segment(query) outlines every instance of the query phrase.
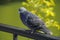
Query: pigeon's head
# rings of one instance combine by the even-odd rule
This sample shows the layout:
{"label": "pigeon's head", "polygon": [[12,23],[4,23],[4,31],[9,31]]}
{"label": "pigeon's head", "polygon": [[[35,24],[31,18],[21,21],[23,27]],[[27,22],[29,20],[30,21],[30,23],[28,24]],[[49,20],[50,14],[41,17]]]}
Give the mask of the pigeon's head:
{"label": "pigeon's head", "polygon": [[20,7],[22,8],[19,8],[19,13],[25,13],[23,12],[27,11],[24,7]]}

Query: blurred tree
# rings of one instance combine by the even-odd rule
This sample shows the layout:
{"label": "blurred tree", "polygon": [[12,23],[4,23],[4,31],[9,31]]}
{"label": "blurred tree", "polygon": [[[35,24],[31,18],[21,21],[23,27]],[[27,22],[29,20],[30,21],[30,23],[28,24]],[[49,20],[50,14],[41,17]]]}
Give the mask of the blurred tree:
{"label": "blurred tree", "polygon": [[15,2],[20,1],[18,2],[27,1],[25,0],[0,0],[0,4],[3,4],[11,2]]}
{"label": "blurred tree", "polygon": [[0,0],[0,4],[2,4],[10,2],[12,0]]}
{"label": "blurred tree", "polygon": [[58,31],[60,29],[60,25],[59,25],[58,21],[55,20],[55,14],[54,10],[55,4],[54,0],[27,0],[27,2],[22,2],[22,5],[30,11],[38,16],[43,20],[44,20],[48,28],[49,27],[57,27]]}

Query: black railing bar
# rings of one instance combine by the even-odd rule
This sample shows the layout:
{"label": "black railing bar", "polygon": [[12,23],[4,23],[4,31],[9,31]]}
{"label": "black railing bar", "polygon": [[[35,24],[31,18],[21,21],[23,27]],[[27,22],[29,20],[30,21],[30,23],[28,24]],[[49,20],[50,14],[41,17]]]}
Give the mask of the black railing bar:
{"label": "black railing bar", "polygon": [[25,29],[17,28],[14,26],[12,26],[4,24],[0,24],[0,30],[3,31],[11,33],[15,34],[13,33],[15,33],[22,36],[35,39],[41,39],[41,37],[44,38],[48,38],[50,40],[50,39],[53,40],[60,40],[59,38],[48,35],[38,33],[32,34],[31,35],[30,31],[26,31]]}

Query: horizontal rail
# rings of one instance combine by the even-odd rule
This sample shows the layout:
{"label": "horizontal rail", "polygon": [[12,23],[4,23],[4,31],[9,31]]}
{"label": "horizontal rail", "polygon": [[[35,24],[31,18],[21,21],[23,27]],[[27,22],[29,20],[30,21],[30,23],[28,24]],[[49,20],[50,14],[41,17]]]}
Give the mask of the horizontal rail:
{"label": "horizontal rail", "polygon": [[2,31],[14,34],[24,36],[25,37],[34,39],[39,40],[60,40],[60,38],[51,36],[49,35],[38,33],[29,33],[32,31],[21,28],[18,28],[14,26],[9,25],[0,23],[0,31]]}

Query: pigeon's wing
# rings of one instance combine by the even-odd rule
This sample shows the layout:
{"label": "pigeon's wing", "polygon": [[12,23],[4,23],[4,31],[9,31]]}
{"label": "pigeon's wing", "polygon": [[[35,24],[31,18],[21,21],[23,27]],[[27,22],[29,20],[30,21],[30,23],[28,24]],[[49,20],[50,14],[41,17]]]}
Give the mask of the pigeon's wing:
{"label": "pigeon's wing", "polygon": [[28,13],[27,24],[33,26],[38,26],[42,24],[44,24],[42,20],[40,19],[39,18],[39,17],[31,13],[29,15]]}

